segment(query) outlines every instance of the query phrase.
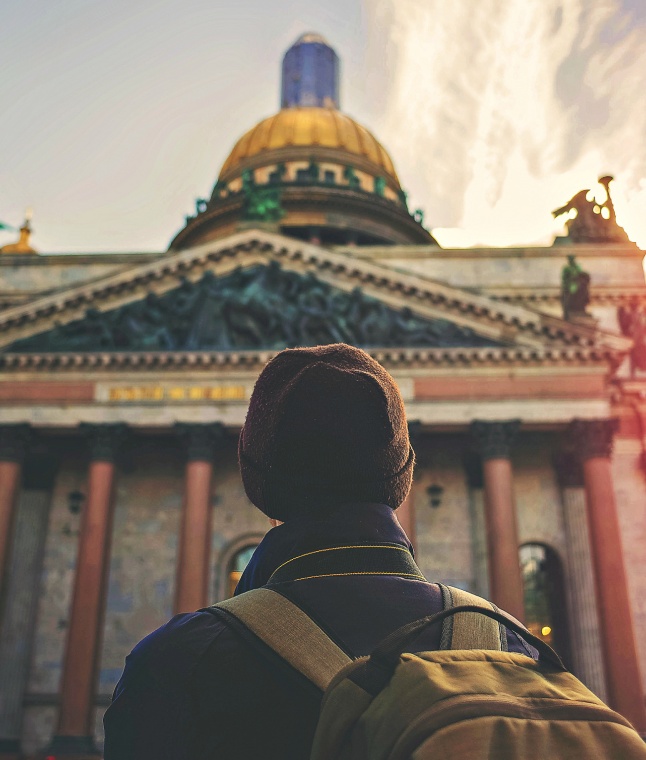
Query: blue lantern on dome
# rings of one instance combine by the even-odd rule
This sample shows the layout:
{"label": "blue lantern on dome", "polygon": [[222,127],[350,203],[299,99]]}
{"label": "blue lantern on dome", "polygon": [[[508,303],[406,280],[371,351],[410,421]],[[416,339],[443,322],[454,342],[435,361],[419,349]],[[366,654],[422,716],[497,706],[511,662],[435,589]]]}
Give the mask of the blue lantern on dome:
{"label": "blue lantern on dome", "polygon": [[339,108],[339,60],[335,51],[322,36],[314,33],[308,33],[301,36],[284,55],[282,69],[281,108],[297,107],[318,107]]}

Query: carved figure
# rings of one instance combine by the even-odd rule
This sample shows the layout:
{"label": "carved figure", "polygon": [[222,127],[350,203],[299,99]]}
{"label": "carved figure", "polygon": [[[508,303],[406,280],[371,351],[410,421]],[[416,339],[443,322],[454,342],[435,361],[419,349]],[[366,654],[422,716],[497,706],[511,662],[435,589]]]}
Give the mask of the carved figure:
{"label": "carved figure", "polygon": [[[148,293],[144,301],[128,305],[121,314],[121,319],[113,322],[114,326],[113,335],[119,338],[113,342],[117,348],[132,348],[136,350],[175,350],[176,342],[168,325],[169,315],[163,301],[154,293]],[[105,328],[109,327],[106,322]]]}
{"label": "carved figure", "polygon": [[566,213],[575,212],[565,223],[568,231],[567,238],[574,243],[628,243],[629,239],[624,229],[617,224],[615,211],[609,190],[609,186],[613,178],[608,175],[599,179],[599,183],[605,187],[607,199],[604,203],[599,204],[593,199],[588,201],[589,189],[582,190],[575,195],[563,206],[553,211],[552,215],[556,218]]}
{"label": "carved figure", "polygon": [[209,271],[197,282],[182,280],[178,287],[160,296],[151,292],[142,300],[105,313],[91,308],[84,318],[17,342],[10,347],[10,351],[110,351],[227,350],[269,348],[276,349],[293,346],[343,342],[365,347],[414,346],[478,346],[498,344],[445,320],[428,320],[417,316],[409,309],[396,311],[357,288],[348,293],[330,286],[311,273],[303,275],[282,269],[277,262],[267,265],[235,270],[219,278]]}
{"label": "carved figure", "polygon": [[247,170],[242,175],[244,200],[243,213],[243,218],[247,220],[255,220],[263,222],[277,222],[285,215],[281,205],[281,188],[276,186],[256,186],[251,171]]}
{"label": "carved figure", "polygon": [[563,267],[561,275],[561,301],[563,310],[564,318],[568,319],[572,316],[586,314],[586,308],[590,300],[590,275],[582,270],[574,255],[568,255],[567,259],[568,263]]}
{"label": "carved figure", "polygon": [[347,180],[349,186],[354,189],[358,189],[360,186],[360,181],[353,167],[350,166],[346,166],[343,173],[344,178]]}
{"label": "carved figure", "polygon": [[633,343],[630,356],[631,374],[634,376],[636,370],[646,371],[646,310],[642,304],[636,299],[627,306],[620,306],[617,313],[619,325],[623,335],[632,339]]}
{"label": "carved figure", "polygon": [[312,157],[308,166],[308,177],[311,182],[318,182],[320,175],[320,166]]}

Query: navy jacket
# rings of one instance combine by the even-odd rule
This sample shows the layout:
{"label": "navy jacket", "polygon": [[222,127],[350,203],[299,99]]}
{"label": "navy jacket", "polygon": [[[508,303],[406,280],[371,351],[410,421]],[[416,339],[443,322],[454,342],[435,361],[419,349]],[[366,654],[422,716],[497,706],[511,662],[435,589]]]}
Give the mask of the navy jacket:
{"label": "navy jacket", "polygon": [[[168,623],[142,640],[127,658],[125,668],[105,717],[105,760],[226,760],[256,758],[283,760],[307,758],[318,714],[318,702],[304,693],[220,619],[205,610],[173,617]],[[280,592],[306,610],[343,649],[355,656],[367,655],[388,634],[407,623],[443,609],[438,585],[405,577],[381,575],[350,575],[339,577],[321,577],[279,583]],[[357,543],[394,544],[413,550],[393,511],[385,505],[355,504],[326,519],[298,518],[270,530],[256,550],[237,587],[236,594],[265,585],[274,571],[287,560],[314,550]],[[428,629],[413,650],[439,648],[439,630]],[[536,657],[536,652],[512,632],[508,632],[509,650]]]}

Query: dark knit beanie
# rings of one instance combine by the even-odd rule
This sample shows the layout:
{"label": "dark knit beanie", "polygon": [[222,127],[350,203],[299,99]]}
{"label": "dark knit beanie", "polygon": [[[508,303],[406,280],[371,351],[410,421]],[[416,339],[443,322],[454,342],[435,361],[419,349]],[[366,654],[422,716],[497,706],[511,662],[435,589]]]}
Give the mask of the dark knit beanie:
{"label": "dark knit beanie", "polygon": [[301,515],[326,513],[350,502],[379,502],[397,509],[410,491],[415,455],[410,445],[403,400],[391,375],[364,351],[343,343],[308,348],[286,349],[268,363],[258,378],[250,400],[247,416],[239,437],[239,462],[243,483],[249,499],[269,517],[284,520]]}

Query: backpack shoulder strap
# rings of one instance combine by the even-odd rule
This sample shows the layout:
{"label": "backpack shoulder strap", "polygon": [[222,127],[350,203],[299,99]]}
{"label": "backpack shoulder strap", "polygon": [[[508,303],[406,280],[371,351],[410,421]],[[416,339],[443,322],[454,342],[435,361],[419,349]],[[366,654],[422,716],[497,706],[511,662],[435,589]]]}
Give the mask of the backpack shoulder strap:
{"label": "backpack shoulder strap", "polygon": [[268,588],[260,588],[242,594],[212,606],[231,616],[254,634],[284,660],[321,690],[325,690],[337,672],[351,661],[350,657],[337,646],[311,618],[296,605],[278,593]]}
{"label": "backpack shoulder strap", "polygon": [[[443,622],[440,649],[481,649],[499,651],[507,651],[507,637],[504,625],[483,615],[465,612],[448,617]],[[492,603],[482,598],[463,590],[439,584],[442,593],[443,608],[447,609],[463,605],[472,605],[498,611],[497,607]]]}

